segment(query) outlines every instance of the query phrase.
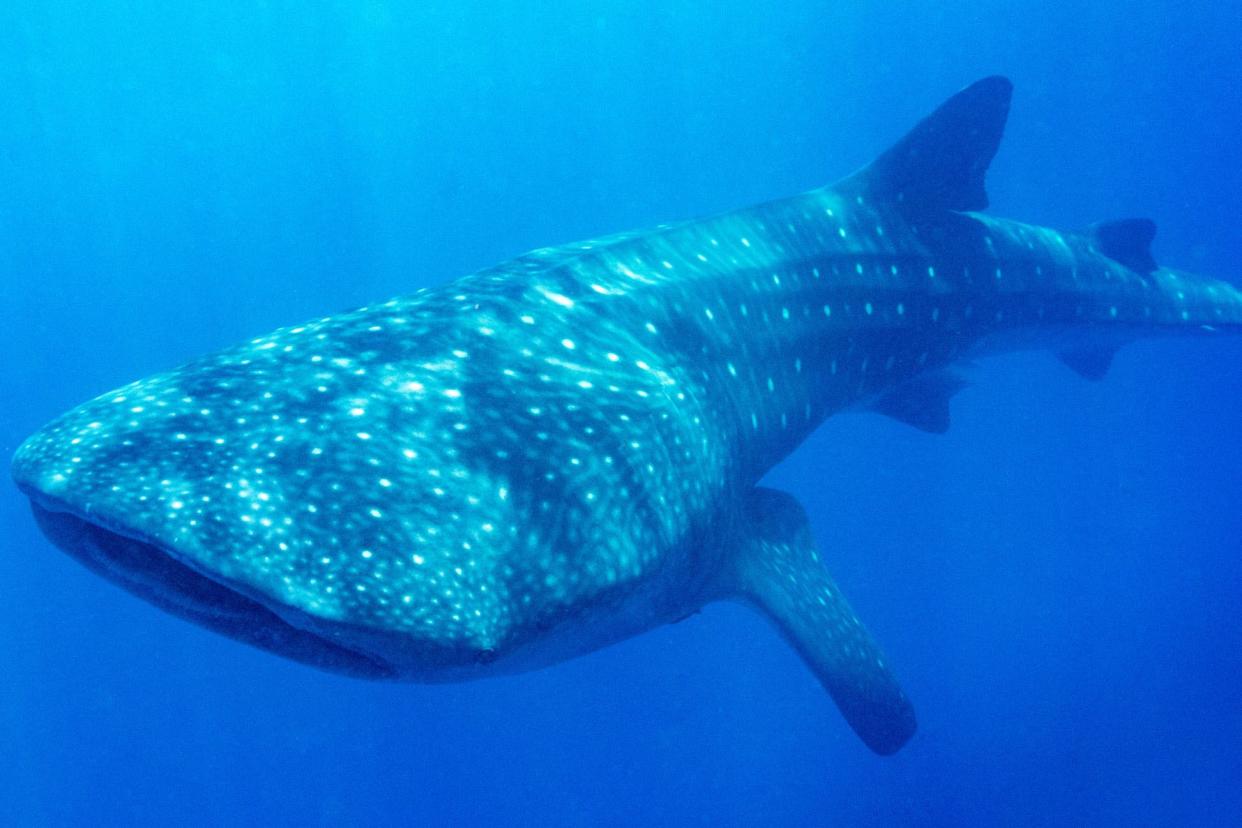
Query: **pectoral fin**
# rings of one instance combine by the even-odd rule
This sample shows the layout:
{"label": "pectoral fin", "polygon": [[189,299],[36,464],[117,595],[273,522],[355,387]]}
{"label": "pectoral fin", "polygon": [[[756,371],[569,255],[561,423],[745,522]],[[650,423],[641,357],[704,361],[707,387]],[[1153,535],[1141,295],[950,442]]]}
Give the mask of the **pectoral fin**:
{"label": "pectoral fin", "polygon": [[1093,381],[1102,380],[1107,374],[1116,353],[1116,349],[1111,347],[1085,347],[1063,351],[1059,355],[1061,361],[1081,377]]}
{"label": "pectoral fin", "polygon": [[955,394],[967,387],[967,382],[957,374],[947,371],[941,371],[919,376],[899,386],[876,401],[872,408],[877,412],[928,433],[942,434],[948,431],[950,423],[950,401]]}
{"label": "pectoral fin", "polygon": [[728,577],[730,592],[764,612],[801,655],[830,694],[852,728],[872,750],[884,755],[897,751],[917,729],[913,708],[890,672],[877,645],[853,613],[819,559],[804,511],[790,494],[757,487],[751,495],[742,518],[746,529],[732,557],[733,565]]}

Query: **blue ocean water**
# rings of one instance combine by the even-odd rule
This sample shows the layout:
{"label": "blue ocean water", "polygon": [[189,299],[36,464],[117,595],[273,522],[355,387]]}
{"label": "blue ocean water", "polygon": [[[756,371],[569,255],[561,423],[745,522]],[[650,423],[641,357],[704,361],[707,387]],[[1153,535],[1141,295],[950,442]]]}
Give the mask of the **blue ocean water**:
{"label": "blue ocean water", "polygon": [[[877,758],[858,742],[807,670],[760,618],[737,606],[713,605],[689,620],[543,672],[467,685],[374,685],[314,671],[205,632],[125,595],[50,546],[14,488],[0,488],[0,824],[884,825],[1233,825],[1242,813],[1240,543],[1242,341],[1203,340],[1141,342],[1122,351],[1104,383],[1084,383],[1043,353],[1003,357],[978,366],[975,385],[956,399],[951,433],[935,438],[874,416],[837,416],[769,478],[804,501],[830,568],[888,654],[920,714],[920,733],[894,758]],[[985,74],[1006,73],[1017,87],[1010,127],[990,179],[993,213],[1069,229],[1128,214],[1157,218],[1162,262],[1238,281],[1242,16],[1226,4],[1017,2],[667,3],[658,8],[598,0],[581,4],[336,2],[124,3],[12,0],[0,30],[0,457],[51,417],[99,392],[272,328],[438,283],[536,247],[728,209],[823,185],[863,164],[955,89]]]}

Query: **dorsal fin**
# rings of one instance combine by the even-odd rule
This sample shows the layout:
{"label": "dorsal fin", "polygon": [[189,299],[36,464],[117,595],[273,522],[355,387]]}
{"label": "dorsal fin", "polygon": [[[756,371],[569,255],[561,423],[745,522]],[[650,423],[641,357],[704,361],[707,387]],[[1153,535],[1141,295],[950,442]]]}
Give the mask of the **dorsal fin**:
{"label": "dorsal fin", "polygon": [[1154,221],[1143,218],[1101,222],[1090,227],[1090,234],[1097,249],[1104,255],[1137,272],[1146,274],[1155,271],[1158,266],[1151,253],[1151,244],[1156,234],[1156,225]]}
{"label": "dorsal fin", "polygon": [[848,179],[846,184],[861,188],[871,198],[898,202],[912,210],[925,211],[949,210],[962,211],[982,210],[989,205],[984,183],[987,169],[998,148],[1007,118],[1013,85],[1005,77],[993,76],[979,81],[967,87],[949,99],[867,167]]}

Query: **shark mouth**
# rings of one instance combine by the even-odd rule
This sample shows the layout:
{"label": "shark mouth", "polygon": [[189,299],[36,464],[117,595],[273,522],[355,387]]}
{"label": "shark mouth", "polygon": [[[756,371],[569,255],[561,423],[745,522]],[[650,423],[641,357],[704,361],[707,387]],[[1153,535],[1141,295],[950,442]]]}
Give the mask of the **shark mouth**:
{"label": "shark mouth", "polygon": [[117,532],[43,496],[31,497],[32,510],[40,528],[51,541],[92,570],[158,607],[234,639],[322,669],[369,679],[394,678],[396,671],[388,664],[372,655],[358,652],[289,622],[267,605],[183,563],[158,544]]}

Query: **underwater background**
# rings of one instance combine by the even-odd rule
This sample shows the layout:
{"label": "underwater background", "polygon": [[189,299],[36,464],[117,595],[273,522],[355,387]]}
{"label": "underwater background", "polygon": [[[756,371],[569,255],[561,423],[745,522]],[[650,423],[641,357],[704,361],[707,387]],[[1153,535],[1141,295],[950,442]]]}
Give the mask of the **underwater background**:
{"label": "underwater background", "polygon": [[[920,733],[894,758],[875,757],[854,736],[808,670],[760,617],[736,605],[712,605],[691,619],[542,672],[460,685],[378,685],[322,673],[227,640],[152,608],[90,573],[41,537],[17,489],[0,485],[0,824],[533,825],[1236,825],[1242,813],[1242,516],[1242,341],[1210,338],[1142,342],[1123,349],[1106,381],[1088,384],[1041,352],[988,360],[953,404],[954,428],[936,438],[877,416],[836,416],[768,478],[806,503],[824,558],[889,657],[919,713]],[[956,89],[984,75],[1006,73],[1017,85],[1009,129],[989,179],[994,214],[1074,230],[1101,219],[1146,215],[1160,223],[1159,261],[1240,282],[1242,14],[1235,5],[1156,2],[664,2],[218,2],[7,0],[0,40],[0,465],[30,432],[71,406],[134,379],[286,324],[436,284],[538,247],[739,207],[821,186],[862,166]]]}

